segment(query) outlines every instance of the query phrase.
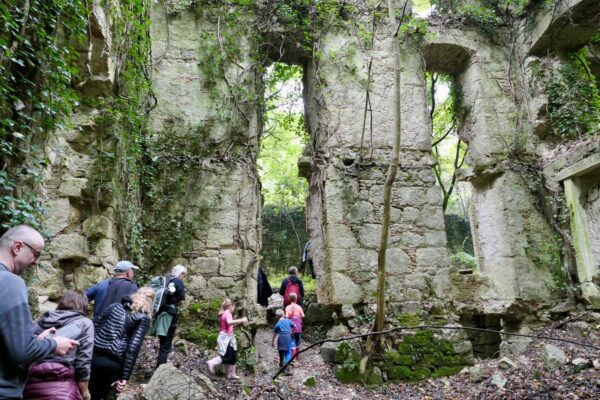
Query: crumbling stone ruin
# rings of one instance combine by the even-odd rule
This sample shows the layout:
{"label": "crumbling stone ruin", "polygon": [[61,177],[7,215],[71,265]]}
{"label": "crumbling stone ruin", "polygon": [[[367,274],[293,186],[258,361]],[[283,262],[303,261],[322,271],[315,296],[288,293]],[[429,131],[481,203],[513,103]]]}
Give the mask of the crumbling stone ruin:
{"label": "crumbling stone ruin", "polygon": [[[197,301],[213,301],[228,295],[253,310],[256,296],[256,257],[261,252],[261,197],[256,162],[262,130],[262,73],[270,62],[302,65],[306,127],[311,139],[298,166],[308,181],[307,220],[318,281],[318,303],[338,308],[341,321],[354,318],[353,310],[373,302],[382,214],[383,188],[393,142],[394,57],[390,50],[394,35],[387,27],[387,8],[375,1],[288,2],[275,0],[243,1],[166,1],[146,2],[149,58],[136,77],[145,77],[149,95],[132,101],[148,124],[141,137],[126,133],[129,119],[115,117],[123,87],[118,85],[128,59],[121,54],[128,33],[115,11],[116,2],[91,2],[89,39],[79,50],[84,79],[76,85],[82,100],[66,128],[50,133],[44,147],[48,159],[39,193],[48,212],[43,225],[50,237],[49,251],[44,255],[39,294],[56,300],[66,287],[84,287],[106,276],[119,257],[137,258],[146,271],[162,271],[178,262],[189,266],[188,293]],[[589,73],[598,82],[600,66],[597,37],[600,24],[600,2],[593,0],[534,1],[519,15],[491,27],[469,23],[468,17],[431,17],[417,26],[409,4],[397,0],[397,20],[410,28],[400,31],[402,138],[399,171],[395,181],[387,259],[386,296],[391,307],[406,317],[425,319],[437,312],[448,322],[525,332],[564,299],[556,279],[569,264],[581,288],[581,299],[588,307],[600,308],[600,142],[597,135],[571,131],[559,135],[553,126],[552,111],[557,105],[549,90],[550,74],[570,64],[569,54],[587,48]],[[461,275],[449,265],[441,193],[432,171],[431,132],[425,81],[426,72],[448,73],[461,91],[460,137],[468,144],[468,168],[461,171],[461,179],[473,185],[470,218],[477,268],[473,275]],[[569,222],[561,225],[554,216],[568,210]],[[367,94],[372,129],[364,124]],[[504,350],[518,349],[521,343],[506,340]]]}

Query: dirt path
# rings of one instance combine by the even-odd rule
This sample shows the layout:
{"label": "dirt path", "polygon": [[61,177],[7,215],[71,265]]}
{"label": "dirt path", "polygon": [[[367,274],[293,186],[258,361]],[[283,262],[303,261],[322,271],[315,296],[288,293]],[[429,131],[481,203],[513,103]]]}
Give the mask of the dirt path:
{"label": "dirt path", "polygon": [[[288,376],[281,374],[278,378],[289,384],[302,384],[309,377],[318,377],[329,368],[324,362],[320,354],[319,348],[316,347],[306,352],[302,353],[300,360],[294,360],[292,375]],[[279,358],[277,350],[271,345],[272,335],[272,330],[263,328],[258,330],[255,339],[255,344],[257,355],[257,374],[272,377],[279,369]],[[303,347],[310,344],[303,340]]]}

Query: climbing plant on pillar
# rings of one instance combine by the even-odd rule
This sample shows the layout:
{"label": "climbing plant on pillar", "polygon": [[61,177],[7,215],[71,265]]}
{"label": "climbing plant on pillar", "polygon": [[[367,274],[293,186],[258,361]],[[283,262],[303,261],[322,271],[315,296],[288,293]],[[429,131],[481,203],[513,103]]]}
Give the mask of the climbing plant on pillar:
{"label": "climbing plant on pillar", "polygon": [[149,16],[150,0],[121,0],[105,2],[104,7],[112,22],[111,28],[113,33],[112,51],[115,68],[115,81],[113,95],[102,98],[95,98],[84,100],[88,105],[99,109],[100,113],[95,120],[108,134],[96,144],[96,155],[92,179],[93,190],[99,193],[108,193],[115,198],[116,223],[119,236],[117,242],[119,254],[139,264],[143,264],[146,245],[142,230],[141,181],[145,167],[144,161],[147,133],[148,114],[155,102],[149,74],[150,57]]}
{"label": "climbing plant on pillar", "polygon": [[3,229],[18,223],[26,223],[38,227],[41,210],[34,194],[41,179],[40,173],[46,162],[43,149],[48,132],[63,126],[65,116],[69,115],[78,98],[71,86],[72,76],[77,73],[74,45],[84,40],[87,26],[87,9],[81,0],[7,0],[0,3],[0,62],[0,225]]}

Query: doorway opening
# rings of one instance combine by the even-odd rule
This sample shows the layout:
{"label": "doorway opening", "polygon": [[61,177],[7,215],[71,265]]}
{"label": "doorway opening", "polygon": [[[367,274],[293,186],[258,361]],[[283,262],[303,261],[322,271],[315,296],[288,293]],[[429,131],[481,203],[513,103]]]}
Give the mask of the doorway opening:
{"label": "doorway opening", "polygon": [[276,62],[267,68],[263,78],[264,86],[264,101],[263,128],[257,165],[261,183],[261,194],[263,203],[262,216],[262,237],[261,264],[275,290],[288,274],[288,269],[293,266],[298,267],[300,276],[304,283],[305,292],[314,293],[316,286],[311,269],[309,253],[305,249],[309,239],[306,223],[306,202],[308,194],[308,181],[298,174],[298,162],[305,146],[309,141],[309,134],[305,131],[304,118],[303,85],[302,80],[303,68],[298,65]]}

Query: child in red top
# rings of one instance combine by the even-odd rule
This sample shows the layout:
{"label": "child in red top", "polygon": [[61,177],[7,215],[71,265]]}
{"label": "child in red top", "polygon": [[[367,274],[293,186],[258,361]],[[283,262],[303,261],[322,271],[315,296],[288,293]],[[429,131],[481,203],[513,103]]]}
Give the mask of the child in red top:
{"label": "child in red top", "polygon": [[302,318],[304,318],[304,313],[302,307],[297,304],[297,297],[295,293],[292,293],[289,295],[290,303],[285,309],[285,313],[286,317],[292,321],[294,325],[294,329],[292,331],[297,350],[299,350],[301,341],[302,325]]}
{"label": "child in red top", "polygon": [[215,373],[214,368],[222,364],[228,365],[228,370],[227,379],[240,379],[236,374],[237,345],[233,330],[234,332],[234,326],[249,322],[246,317],[239,319],[233,319],[234,304],[230,299],[226,298],[221,305],[219,312],[219,319],[220,331],[217,340],[217,344],[218,356],[206,362],[207,367],[211,375]]}

